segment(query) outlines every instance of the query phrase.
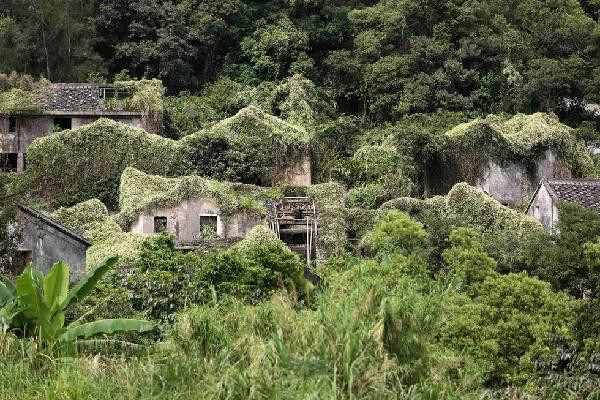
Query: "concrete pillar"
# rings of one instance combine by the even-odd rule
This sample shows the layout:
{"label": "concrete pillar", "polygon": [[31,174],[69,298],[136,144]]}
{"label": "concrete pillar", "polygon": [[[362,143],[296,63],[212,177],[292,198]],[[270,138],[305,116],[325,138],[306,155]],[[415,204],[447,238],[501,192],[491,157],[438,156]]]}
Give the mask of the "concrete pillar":
{"label": "concrete pillar", "polygon": [[17,172],[23,172],[25,169],[25,153],[21,153],[20,151],[17,156]]}

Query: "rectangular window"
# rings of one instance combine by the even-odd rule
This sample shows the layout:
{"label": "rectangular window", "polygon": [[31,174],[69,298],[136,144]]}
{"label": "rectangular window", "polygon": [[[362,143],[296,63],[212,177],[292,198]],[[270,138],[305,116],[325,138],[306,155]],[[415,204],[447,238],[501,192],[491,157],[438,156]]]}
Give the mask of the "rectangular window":
{"label": "rectangular window", "polygon": [[54,118],[54,123],[55,131],[58,130],[58,131],[65,130],[70,130],[72,127],[72,118],[65,118],[61,117],[59,118]]}
{"label": "rectangular window", "polygon": [[199,239],[204,240],[209,240],[218,238],[218,217],[215,215],[200,215],[200,226]]}
{"label": "rectangular window", "polygon": [[16,118],[14,117],[9,117],[9,133],[16,133],[17,129]]}
{"label": "rectangular window", "polygon": [[167,217],[157,216],[158,217],[154,217],[154,232],[157,233],[166,232],[167,228]]}
{"label": "rectangular window", "polygon": [[535,206],[534,212],[534,216],[535,218],[539,218],[540,216],[540,206]]}
{"label": "rectangular window", "polygon": [[0,171],[5,172],[17,172],[18,153],[1,153],[0,156]]}

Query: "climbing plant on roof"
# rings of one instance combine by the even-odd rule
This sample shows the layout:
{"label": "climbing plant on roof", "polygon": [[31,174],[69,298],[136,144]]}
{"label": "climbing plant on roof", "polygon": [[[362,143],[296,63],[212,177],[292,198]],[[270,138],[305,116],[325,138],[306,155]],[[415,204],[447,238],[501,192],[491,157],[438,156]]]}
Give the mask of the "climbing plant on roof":
{"label": "climbing plant on roof", "polygon": [[241,110],[234,116],[226,119],[209,128],[183,138],[180,142],[186,157],[193,164],[197,171],[201,175],[223,180],[235,181],[270,186],[282,170],[300,160],[310,148],[312,135],[303,128],[291,124],[251,106]]}

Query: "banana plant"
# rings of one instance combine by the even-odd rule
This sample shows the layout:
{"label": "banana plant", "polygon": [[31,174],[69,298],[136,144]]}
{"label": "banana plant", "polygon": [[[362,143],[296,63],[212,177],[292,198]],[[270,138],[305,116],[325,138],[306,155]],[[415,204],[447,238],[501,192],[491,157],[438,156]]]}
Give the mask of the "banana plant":
{"label": "banana plant", "polygon": [[115,256],[110,258],[89,272],[69,291],[69,266],[63,262],[55,263],[49,273],[45,276],[32,266],[28,266],[21,275],[16,278],[16,286],[5,278],[0,281],[0,328],[4,325],[16,330],[21,329],[24,336],[33,336],[36,340],[39,347],[52,347],[55,343],[67,344],[72,343],[80,338],[87,338],[100,334],[112,334],[116,332],[144,332],[154,329],[155,324],[147,321],[128,319],[110,319],[84,323],[76,321],[65,327],[65,310],[91,292],[97,283],[108,270],[117,263],[119,257]]}

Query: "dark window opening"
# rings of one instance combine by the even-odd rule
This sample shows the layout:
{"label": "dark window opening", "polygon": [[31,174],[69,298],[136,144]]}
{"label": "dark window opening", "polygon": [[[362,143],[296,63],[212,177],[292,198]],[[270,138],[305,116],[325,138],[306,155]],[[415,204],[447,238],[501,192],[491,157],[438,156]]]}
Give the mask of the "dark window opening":
{"label": "dark window opening", "polygon": [[0,171],[5,172],[17,172],[18,153],[1,153],[0,156]]}
{"label": "dark window opening", "polygon": [[166,232],[167,228],[167,217],[154,217],[154,232],[157,233]]}
{"label": "dark window opening", "polygon": [[217,216],[200,216],[200,231],[199,238],[203,240],[207,240],[214,239],[218,238],[218,229],[217,231],[218,220]]}
{"label": "dark window opening", "polygon": [[9,117],[9,133],[16,133],[17,129],[16,124],[16,118],[14,117]]}
{"label": "dark window opening", "polygon": [[60,130],[70,130],[72,127],[72,118],[64,118],[60,117],[62,118],[54,118],[54,126]]}

